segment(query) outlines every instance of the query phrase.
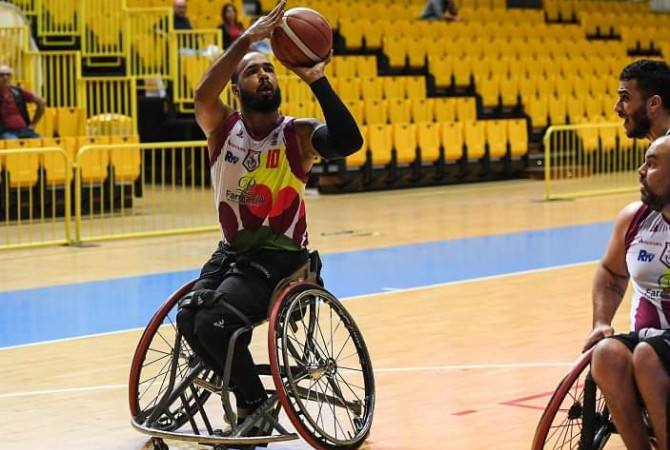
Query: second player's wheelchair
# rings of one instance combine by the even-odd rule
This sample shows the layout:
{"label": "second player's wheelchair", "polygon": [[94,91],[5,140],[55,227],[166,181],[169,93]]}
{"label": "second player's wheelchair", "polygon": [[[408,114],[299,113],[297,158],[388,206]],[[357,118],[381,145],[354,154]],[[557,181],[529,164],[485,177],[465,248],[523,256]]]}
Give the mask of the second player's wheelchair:
{"label": "second player's wheelchair", "polygon": [[[532,446],[532,450],[553,449],[559,449],[600,450],[604,448],[611,436],[617,432],[602,394],[590,374],[590,366],[593,349],[584,352],[560,382],[543,413],[538,424]],[[654,444],[653,433],[644,409],[640,408],[653,445]]]}
{"label": "second player's wheelchair", "polygon": [[[230,398],[230,374],[233,351],[237,337],[261,324],[246,322],[247,326],[234,333],[229,346],[223,378],[204,366],[182,337],[176,326],[177,303],[193,287],[193,280],[172,294],[153,316],[140,339],[132,362],[129,383],[129,399],[133,427],[153,437],[154,449],[168,449],[165,438],[209,445],[221,450],[231,448],[250,449],[270,443],[298,439],[298,434],[315,449],[357,449],[369,435],[375,402],[374,379],[370,358],[362,336],[352,317],[335,297],[322,287],[319,273],[321,265],[317,252],[312,252],[307,263],[290,277],[282,281],[274,292],[270,303],[268,336],[269,364],[256,364],[259,375],[272,378],[273,389],[265,383],[269,399],[239,425]],[[224,411],[216,403],[207,400],[219,399]],[[232,424],[224,432],[223,421]]]}

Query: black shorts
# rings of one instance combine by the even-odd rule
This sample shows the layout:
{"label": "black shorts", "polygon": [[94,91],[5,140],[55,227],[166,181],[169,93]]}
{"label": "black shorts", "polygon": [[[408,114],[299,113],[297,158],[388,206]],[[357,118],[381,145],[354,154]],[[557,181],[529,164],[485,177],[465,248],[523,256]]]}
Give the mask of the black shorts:
{"label": "black shorts", "polygon": [[641,342],[645,342],[651,346],[657,354],[668,375],[670,375],[670,330],[652,330],[659,333],[655,335],[640,336],[640,332],[632,332],[625,334],[620,334],[612,336],[611,338],[615,339],[623,344],[632,352],[637,345]]}

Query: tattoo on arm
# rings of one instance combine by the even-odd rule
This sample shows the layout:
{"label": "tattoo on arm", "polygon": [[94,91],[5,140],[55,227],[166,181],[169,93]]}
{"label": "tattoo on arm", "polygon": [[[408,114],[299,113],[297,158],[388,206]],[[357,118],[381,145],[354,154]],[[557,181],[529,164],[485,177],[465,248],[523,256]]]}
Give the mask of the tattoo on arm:
{"label": "tattoo on arm", "polygon": [[601,266],[607,271],[609,276],[607,280],[607,289],[615,293],[620,297],[624,296],[629,277],[626,273],[626,275],[617,274],[610,269],[604,265]]}

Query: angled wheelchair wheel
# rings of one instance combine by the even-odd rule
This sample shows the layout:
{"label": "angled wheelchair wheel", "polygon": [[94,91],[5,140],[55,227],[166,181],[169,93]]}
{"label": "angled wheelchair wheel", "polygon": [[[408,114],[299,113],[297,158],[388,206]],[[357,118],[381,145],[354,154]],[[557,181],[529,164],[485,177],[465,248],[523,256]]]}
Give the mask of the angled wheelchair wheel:
{"label": "angled wheelchair wheel", "polygon": [[593,350],[589,350],[581,356],[565,376],[556,389],[543,413],[537,428],[532,447],[533,450],[550,449],[561,449],[598,450],[603,449],[615,429],[613,424],[603,396],[590,375],[590,364]]}
{"label": "angled wheelchair wheel", "polygon": [[202,385],[216,386],[217,377],[211,371],[202,369],[198,359],[185,341],[177,331],[176,320],[178,300],[190,290],[194,282],[190,282],[179,289],[165,302],[153,316],[140,339],[133,358],[129,380],[129,401],[132,417],[137,424],[160,431],[175,431],[202,410],[202,406],[211,394],[210,390],[204,389]]}
{"label": "angled wheelchair wheel", "polygon": [[269,335],[270,366],[275,386],[284,410],[298,433],[315,449],[356,449],[363,443],[370,431],[375,401],[373,368],[363,338],[352,317],[335,297],[319,285],[308,283],[294,283],[281,292],[275,302],[270,316]]}

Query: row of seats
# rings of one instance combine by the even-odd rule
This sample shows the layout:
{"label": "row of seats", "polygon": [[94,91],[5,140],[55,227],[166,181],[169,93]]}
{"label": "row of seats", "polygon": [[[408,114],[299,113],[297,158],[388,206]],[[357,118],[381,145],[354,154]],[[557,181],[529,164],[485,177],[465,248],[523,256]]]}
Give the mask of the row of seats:
{"label": "row of seats", "polygon": [[585,78],[577,75],[565,78],[560,76],[522,78],[516,77],[496,76],[488,78],[475,78],[475,84],[477,91],[483,97],[485,106],[492,105],[485,100],[492,95],[496,98],[501,95],[505,98],[511,99],[512,103],[502,101],[504,105],[516,105],[516,95],[546,97],[551,95],[566,96],[589,97],[593,99],[604,95],[614,100],[619,84],[617,78],[589,76]]}
{"label": "row of seats", "polygon": [[614,122],[621,121],[612,110],[616,100],[615,96],[585,97],[581,96],[577,97],[562,95],[552,95],[548,96],[530,96],[522,98],[525,110],[530,119],[534,129],[544,128],[550,124],[557,125],[571,123],[579,123],[584,118],[599,122],[601,117],[606,117],[608,121]]}
{"label": "row of seats", "polygon": [[[46,153],[37,153],[5,155],[0,154],[0,167],[9,173],[10,188],[35,186],[39,179],[39,167],[45,170],[46,181],[49,186],[65,184],[66,180],[72,179],[71,174],[67,174],[66,167],[62,156],[56,153]],[[140,150],[139,148],[110,151],[91,151],[82,156],[81,165],[82,182],[87,183],[98,183],[107,178],[109,164],[113,167],[116,181],[130,182],[138,178],[140,174],[141,161]],[[73,162],[79,149],[88,145],[99,145],[139,143],[139,136],[80,136],[78,137],[9,140],[0,140],[0,149],[19,149],[57,147],[63,149]]]}
{"label": "row of seats", "polygon": [[621,35],[624,28],[633,27],[638,27],[643,23],[645,28],[666,28],[669,24],[668,15],[648,13],[644,13],[622,14],[618,8],[614,10],[611,9],[605,12],[586,12],[579,14],[579,20],[586,34],[590,36],[596,35],[605,36]]}
{"label": "row of seats", "polygon": [[543,4],[547,19],[551,21],[575,21],[581,12],[607,12],[615,9],[622,16],[639,13],[644,13],[649,11],[649,5],[647,2],[615,1],[559,0],[544,0]]}
{"label": "row of seats", "polygon": [[[383,77],[359,78],[331,78],[331,83],[335,89],[344,100],[356,100],[361,99],[365,100],[398,99],[427,98],[426,77],[416,76],[385,76]],[[310,101],[314,96],[308,85],[296,77],[279,79],[279,85],[286,100],[292,102]]]}
{"label": "row of seats", "polygon": [[364,137],[364,147],[358,152],[346,159],[347,167],[360,167],[370,161],[374,166],[390,164],[394,159],[398,164],[409,164],[418,161],[423,164],[435,163],[444,156],[444,162],[454,162],[466,157],[468,161],[476,161],[488,155],[491,160],[499,160],[508,154],[515,158],[525,156],[528,150],[527,123],[521,118],[511,120],[499,120],[427,123],[407,123],[371,125],[362,127],[362,133]]}

